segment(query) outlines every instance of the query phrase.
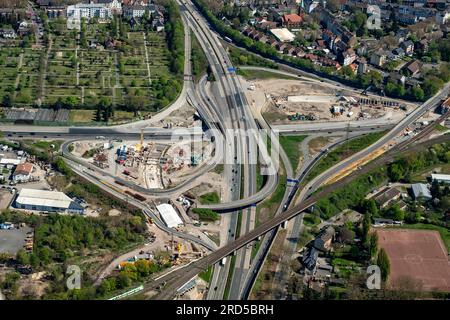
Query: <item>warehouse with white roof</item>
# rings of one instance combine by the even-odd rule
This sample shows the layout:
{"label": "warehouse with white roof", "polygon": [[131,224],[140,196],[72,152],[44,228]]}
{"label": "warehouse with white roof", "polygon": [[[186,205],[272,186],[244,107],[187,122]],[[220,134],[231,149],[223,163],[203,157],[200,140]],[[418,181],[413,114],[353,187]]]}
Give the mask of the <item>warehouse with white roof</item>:
{"label": "warehouse with white roof", "polygon": [[181,225],[183,225],[183,222],[179,216],[176,211],[172,206],[172,205],[165,203],[166,204],[161,204],[157,206],[156,207],[160,214],[165,224],[170,228],[175,228]]}
{"label": "warehouse with white roof", "polygon": [[440,183],[450,184],[450,174],[431,174],[431,179],[432,181],[436,180]]}
{"label": "warehouse with white roof", "polygon": [[31,189],[21,189],[15,201],[13,206],[18,209],[46,212],[55,212],[75,214],[84,214],[85,209],[79,204],[62,192]]}

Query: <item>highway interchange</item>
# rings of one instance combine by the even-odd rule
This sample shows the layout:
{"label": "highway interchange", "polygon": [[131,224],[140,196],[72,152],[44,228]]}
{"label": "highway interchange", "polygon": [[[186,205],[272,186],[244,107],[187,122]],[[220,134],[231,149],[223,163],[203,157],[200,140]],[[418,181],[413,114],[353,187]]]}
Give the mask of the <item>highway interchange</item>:
{"label": "highway interchange", "polygon": [[[195,107],[216,140],[223,139],[229,148],[195,173],[180,185],[168,190],[150,190],[122,181],[127,186],[144,194],[163,197],[184,192],[196,178],[212,169],[221,161],[225,161],[224,176],[230,188],[230,193],[223,203],[216,205],[204,206],[224,213],[223,227],[229,230],[226,243],[221,243],[219,249],[213,242],[167,228],[147,205],[135,199],[131,199],[101,183],[101,174],[97,168],[71,156],[67,146],[72,142],[97,136],[118,139],[135,138],[142,128],[146,139],[167,141],[174,137],[173,130],[148,127],[153,121],[143,120],[136,123],[110,127],[54,127],[2,126],[1,130],[6,136],[18,139],[58,138],[65,141],[62,151],[72,169],[79,175],[117,197],[140,209],[148,216],[153,218],[158,227],[165,231],[201,245],[212,253],[180,269],[146,283],[145,291],[160,289],[156,298],[163,299],[174,298],[179,287],[210,266],[215,266],[207,299],[223,299],[228,279],[229,299],[247,299],[280,225],[291,219],[293,235],[299,232],[303,211],[337,187],[346,183],[377,165],[392,160],[396,147],[390,145],[404,130],[447,96],[450,84],[446,84],[443,90],[410,113],[398,123],[372,121],[348,123],[329,123],[322,125],[291,125],[271,127],[263,120],[252,114],[242,86],[232,67],[231,61],[218,36],[190,1],[179,2],[185,29],[185,43],[190,45],[190,29],[195,35],[206,55],[216,80],[214,85],[208,86],[204,77],[196,87],[190,77],[190,47],[186,45],[185,80],[182,93],[173,106],[187,101]],[[269,156],[265,145],[258,144],[255,137],[242,135],[241,130],[253,130],[257,132],[260,127],[286,134],[311,134],[316,133],[329,134],[344,133],[349,127],[352,132],[350,138],[375,130],[390,130],[383,137],[373,144],[332,167],[302,187],[303,191],[295,203],[294,199],[300,188],[300,184],[317,161],[326,154],[327,149],[305,162],[297,175],[291,167],[286,155],[280,147],[280,156],[288,177],[297,179],[298,183],[286,189],[282,202],[273,218],[255,227],[255,204],[268,197],[276,188],[278,181],[278,174],[269,174],[262,190],[256,190],[257,165],[254,157],[261,151],[269,166],[276,166],[278,159]],[[381,148],[389,149],[385,154],[351,174],[315,193],[324,183],[341,171]],[[255,258],[251,259],[252,246],[246,246],[259,237],[261,244]],[[194,138],[205,138],[202,130],[188,129],[187,133]],[[229,258],[224,265],[218,263],[223,258],[234,254],[234,266]],[[347,140],[342,139],[328,148],[333,148]],[[406,151],[410,146],[406,140],[403,146]],[[227,131],[234,131],[234,136],[227,136]],[[297,75],[290,70],[283,73]],[[284,279],[280,272],[280,281]]]}

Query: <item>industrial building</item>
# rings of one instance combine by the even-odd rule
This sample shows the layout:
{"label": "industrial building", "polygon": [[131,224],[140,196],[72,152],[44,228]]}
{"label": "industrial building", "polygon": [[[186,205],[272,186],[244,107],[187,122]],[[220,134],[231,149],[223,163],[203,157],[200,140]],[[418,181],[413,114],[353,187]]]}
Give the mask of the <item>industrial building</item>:
{"label": "industrial building", "polygon": [[440,183],[450,184],[450,174],[431,174],[431,180],[434,181],[436,180],[439,184]]}
{"label": "industrial building", "polygon": [[181,225],[183,225],[183,222],[173,207],[169,204],[161,204],[156,207],[160,214],[162,219],[167,226],[167,227],[171,228],[175,228]]}
{"label": "industrial building", "polygon": [[426,200],[424,201],[431,200],[432,198],[432,196],[426,184],[417,183],[411,185],[411,192],[414,200]]}
{"label": "industrial building", "polygon": [[85,214],[85,209],[81,205],[62,192],[54,191],[48,191],[32,189],[27,189],[23,188],[19,193],[13,205],[15,208],[20,209],[45,212],[54,212],[74,214]]}

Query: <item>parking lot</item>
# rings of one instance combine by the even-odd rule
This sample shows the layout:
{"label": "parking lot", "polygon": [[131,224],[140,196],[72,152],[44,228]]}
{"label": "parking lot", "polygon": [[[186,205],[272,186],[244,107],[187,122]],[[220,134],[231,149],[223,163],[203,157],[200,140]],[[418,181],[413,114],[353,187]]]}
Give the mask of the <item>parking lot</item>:
{"label": "parking lot", "polygon": [[16,254],[18,250],[22,248],[25,243],[27,233],[33,230],[29,227],[21,227],[20,229],[4,230],[0,230],[0,253],[5,253]]}

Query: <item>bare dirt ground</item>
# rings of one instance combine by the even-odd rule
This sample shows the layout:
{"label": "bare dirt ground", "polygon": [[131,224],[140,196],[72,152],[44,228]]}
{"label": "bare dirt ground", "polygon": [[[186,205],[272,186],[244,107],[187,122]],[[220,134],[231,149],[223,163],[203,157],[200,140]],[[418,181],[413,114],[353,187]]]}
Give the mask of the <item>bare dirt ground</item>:
{"label": "bare dirt ground", "polygon": [[450,266],[448,258],[448,254],[438,231],[422,230],[390,229],[378,229],[379,245],[386,250],[390,261],[390,277],[389,281],[391,286],[396,287],[403,279],[407,278],[411,279],[420,285],[420,289],[428,291],[434,290],[445,291],[450,291]]}
{"label": "bare dirt ground", "polygon": [[13,197],[13,195],[9,190],[5,189],[0,189],[0,210],[7,209]]}
{"label": "bare dirt ground", "polygon": [[167,161],[162,167],[162,178],[165,185],[176,185],[180,183],[202,167],[210,158],[213,146],[211,143],[205,142],[193,145],[193,149],[191,143],[175,144],[170,147],[164,155]]}
{"label": "bare dirt ground", "polygon": [[173,112],[167,117],[160,121],[151,125],[154,127],[167,127],[169,124],[173,127],[193,127],[201,125],[201,121],[195,118],[195,114],[196,110],[188,104]]}
{"label": "bare dirt ground", "polygon": [[[350,104],[337,96],[338,93],[347,97],[366,98],[365,96],[346,90],[336,90],[323,84],[318,83],[294,80],[276,79],[253,80],[251,84],[254,85],[254,90],[247,90],[247,95],[252,106],[262,112],[268,121],[273,124],[290,124],[298,122],[289,120],[288,116],[297,114],[310,115],[314,115],[316,121],[340,121],[357,120],[362,114],[366,118],[377,118],[384,117],[387,119],[399,120],[405,116],[405,111],[400,110],[399,108],[367,105],[359,106],[354,105],[350,108]],[[334,106],[341,106],[345,107],[345,111],[340,115],[333,115],[330,109]],[[407,104],[409,109],[415,106],[414,104]],[[250,83],[246,82],[249,88]],[[241,80],[244,84],[245,80]]]}
{"label": "bare dirt ground", "polygon": [[309,153],[310,155],[314,155],[321,151],[323,148],[331,142],[333,141],[333,138],[331,137],[318,137],[311,140],[308,145],[309,149]]}
{"label": "bare dirt ground", "polygon": [[198,179],[200,184],[189,190],[189,194],[190,193],[197,197],[198,201],[200,196],[207,193],[216,192],[222,198],[224,193],[224,189],[227,187],[224,182],[221,175],[213,172],[210,172]]}

